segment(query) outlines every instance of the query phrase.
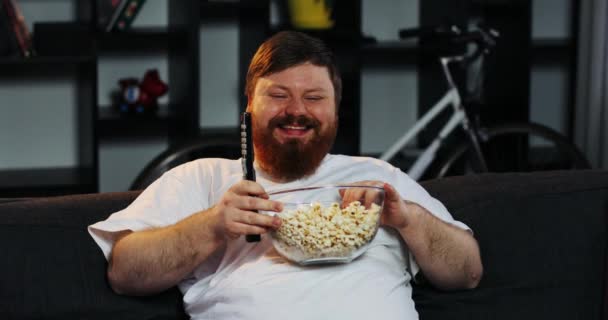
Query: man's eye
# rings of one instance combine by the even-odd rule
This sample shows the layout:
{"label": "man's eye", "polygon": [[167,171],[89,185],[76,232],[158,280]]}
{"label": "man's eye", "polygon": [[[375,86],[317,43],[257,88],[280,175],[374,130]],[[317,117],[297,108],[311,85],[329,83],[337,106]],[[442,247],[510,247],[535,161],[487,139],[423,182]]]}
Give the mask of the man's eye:
{"label": "man's eye", "polygon": [[283,99],[287,97],[287,95],[283,94],[279,94],[276,93],[268,95],[272,98],[281,99]]}
{"label": "man's eye", "polygon": [[306,100],[313,101],[318,101],[323,99],[325,97],[319,96],[309,96],[305,97]]}

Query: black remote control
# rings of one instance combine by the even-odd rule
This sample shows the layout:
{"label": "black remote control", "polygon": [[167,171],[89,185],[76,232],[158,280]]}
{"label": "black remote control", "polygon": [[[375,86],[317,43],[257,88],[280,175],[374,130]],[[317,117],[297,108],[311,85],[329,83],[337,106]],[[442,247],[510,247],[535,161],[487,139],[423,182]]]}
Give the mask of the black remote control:
{"label": "black remote control", "polygon": [[[254,161],[254,151],[252,142],[251,125],[251,114],[248,112],[244,112],[241,117],[241,146],[242,162],[243,178],[246,180],[255,181],[256,179],[254,167],[253,165]],[[246,242],[259,242],[261,239],[260,235],[255,234],[253,235],[246,235]]]}

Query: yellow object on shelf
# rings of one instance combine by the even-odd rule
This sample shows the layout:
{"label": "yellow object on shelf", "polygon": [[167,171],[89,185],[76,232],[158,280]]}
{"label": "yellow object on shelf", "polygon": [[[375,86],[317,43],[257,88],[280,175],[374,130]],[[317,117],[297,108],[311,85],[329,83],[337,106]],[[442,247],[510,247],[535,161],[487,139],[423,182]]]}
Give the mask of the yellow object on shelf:
{"label": "yellow object on shelf", "polygon": [[300,29],[328,29],[334,26],[334,22],[331,18],[331,8],[326,4],[326,0],[289,0],[289,11],[293,27]]}

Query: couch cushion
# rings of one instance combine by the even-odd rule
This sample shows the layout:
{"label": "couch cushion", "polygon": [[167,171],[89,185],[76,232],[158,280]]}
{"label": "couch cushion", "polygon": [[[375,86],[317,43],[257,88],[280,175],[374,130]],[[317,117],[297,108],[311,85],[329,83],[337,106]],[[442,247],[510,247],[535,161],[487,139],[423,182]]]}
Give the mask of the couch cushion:
{"label": "couch cushion", "polygon": [[552,172],[513,174],[487,174],[475,176],[448,178],[423,183],[429,192],[443,201],[456,218],[468,224],[474,231],[479,242],[484,268],[484,275],[477,289],[469,291],[441,292],[426,285],[415,286],[414,295],[421,319],[599,319],[603,313],[604,289],[606,258],[606,214],[608,210],[608,171],[563,171]]}
{"label": "couch cushion", "polygon": [[86,228],[90,224],[104,219],[110,214],[125,207],[137,196],[137,192],[126,192],[47,198],[0,204],[0,236],[1,250],[0,269],[2,273],[0,289],[0,319],[42,318],[47,319],[167,319],[184,318],[180,294],[175,288],[159,295],[144,298],[120,296],[113,293],[106,281],[106,262],[100,250],[89,235]]}

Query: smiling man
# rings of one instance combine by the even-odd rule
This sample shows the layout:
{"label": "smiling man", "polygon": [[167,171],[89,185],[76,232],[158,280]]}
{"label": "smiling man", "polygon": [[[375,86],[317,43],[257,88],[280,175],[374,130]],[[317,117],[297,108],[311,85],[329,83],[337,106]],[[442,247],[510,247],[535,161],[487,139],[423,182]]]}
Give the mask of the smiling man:
{"label": "smiling man", "polygon": [[257,79],[254,92],[248,92],[248,96],[253,98],[248,107],[253,117],[253,130],[254,148],[260,168],[270,175],[286,181],[308,176],[314,172],[330,149],[336,136],[338,120],[334,89],[326,67],[318,66],[308,62]]}
{"label": "smiling man", "polygon": [[[341,80],[332,55],[323,42],[302,33],[288,31],[276,34],[261,45],[252,60],[247,77],[246,93],[252,118],[257,182],[243,181],[240,160],[200,159],[170,170],[150,186],[127,208],[88,228],[109,261],[108,279],[116,293],[139,295],[154,294],[176,285],[183,291],[186,311],[193,319],[370,319],[417,319],[410,282],[418,272],[440,289],[475,288],[482,274],[482,266],[477,243],[466,225],[454,220],[444,206],[404,173],[388,164],[377,159],[328,154],[336,135],[341,94]],[[258,214],[259,210],[281,212],[281,198],[269,200],[267,193],[271,190],[354,182],[383,187],[386,193],[381,219],[382,225],[366,252],[348,264],[305,267],[289,263],[274,250],[270,238],[265,235],[259,243],[247,243],[242,235],[266,233],[281,226],[281,218]]]}

